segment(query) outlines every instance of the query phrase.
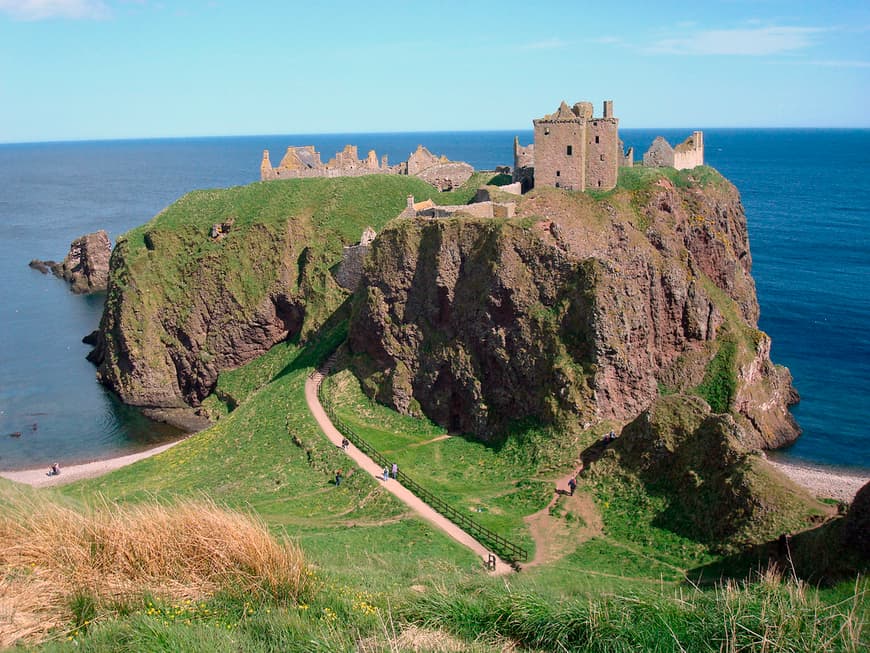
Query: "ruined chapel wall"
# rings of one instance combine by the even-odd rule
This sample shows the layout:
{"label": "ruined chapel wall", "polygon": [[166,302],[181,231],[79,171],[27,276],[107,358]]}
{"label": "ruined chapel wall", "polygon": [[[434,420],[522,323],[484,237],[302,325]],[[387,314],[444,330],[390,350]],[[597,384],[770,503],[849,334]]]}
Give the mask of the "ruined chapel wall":
{"label": "ruined chapel wall", "polygon": [[659,136],[653,142],[649,149],[643,154],[643,165],[647,167],[674,167],[674,150],[670,145],[663,137]]}
{"label": "ruined chapel wall", "polygon": [[474,169],[471,165],[463,162],[439,162],[418,172],[417,176],[441,191],[448,191],[461,186],[472,176]]}
{"label": "ruined chapel wall", "polygon": [[704,164],[704,151],[703,132],[699,131],[695,131],[692,135],[674,149],[674,161],[673,166],[677,169],[691,169],[697,166]]}

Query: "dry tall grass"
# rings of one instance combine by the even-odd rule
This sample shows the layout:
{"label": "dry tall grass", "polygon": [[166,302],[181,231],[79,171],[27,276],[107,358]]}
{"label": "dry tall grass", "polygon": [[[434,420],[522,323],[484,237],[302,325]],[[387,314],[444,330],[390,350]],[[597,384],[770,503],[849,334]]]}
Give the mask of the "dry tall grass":
{"label": "dry tall grass", "polygon": [[0,498],[0,648],[21,638],[35,641],[74,618],[72,606],[77,597],[88,597],[98,611],[149,594],[170,600],[199,598],[218,591],[264,595],[293,602],[306,590],[309,576],[300,550],[293,545],[276,543],[263,524],[249,516],[223,509],[208,501],[187,501],[171,506],[153,504],[120,506],[106,503],[82,512],[41,497],[10,491]]}

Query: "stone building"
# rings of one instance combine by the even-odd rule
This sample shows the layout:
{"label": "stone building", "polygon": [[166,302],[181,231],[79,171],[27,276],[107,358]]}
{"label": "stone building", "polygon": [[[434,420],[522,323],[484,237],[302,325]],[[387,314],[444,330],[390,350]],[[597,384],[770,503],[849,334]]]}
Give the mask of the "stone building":
{"label": "stone building", "polygon": [[704,144],[702,131],[694,131],[692,135],[673,149],[667,140],[660,136],[655,139],[643,157],[643,165],[654,167],[672,167],[678,169],[691,169],[704,163]]}
{"label": "stone building", "polygon": [[581,191],[592,189],[608,190],[616,186],[619,166],[625,161],[618,134],[618,119],[613,116],[613,101],[604,101],[602,117],[594,117],[592,104],[588,102],[579,102],[570,107],[563,101],[556,112],[534,120],[534,146],[522,147],[515,139],[514,150],[515,157],[514,180],[520,182],[526,191],[531,186],[547,186]]}
{"label": "stone building", "polygon": [[408,160],[390,167],[386,156],[379,160],[374,150],[370,151],[365,159],[359,159],[357,146],[348,145],[326,163],[322,162],[320,152],[309,146],[290,146],[278,166],[273,168],[268,150],[264,150],[260,168],[261,180],[287,179],[319,177],[349,177],[376,174],[388,174],[417,176],[441,191],[451,190],[464,184],[475,171],[468,163],[451,161],[444,156],[436,156],[421,145],[410,155]]}

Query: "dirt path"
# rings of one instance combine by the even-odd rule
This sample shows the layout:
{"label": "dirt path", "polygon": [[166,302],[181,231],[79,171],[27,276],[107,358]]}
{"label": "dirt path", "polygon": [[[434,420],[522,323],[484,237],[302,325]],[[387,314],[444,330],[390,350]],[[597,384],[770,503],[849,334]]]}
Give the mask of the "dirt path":
{"label": "dirt path", "polygon": [[0,476],[12,481],[23,483],[36,487],[59,486],[79,480],[100,476],[143,459],[156,455],[185,440],[179,440],[133,454],[76,465],[61,466],[61,474],[57,476],[48,476],[46,467],[36,469],[0,472]]}
{"label": "dirt path", "polygon": [[[602,533],[603,524],[591,498],[581,491],[570,495],[568,482],[576,474],[572,472],[556,481],[553,498],[545,508],[524,518],[536,546],[534,559],[523,567],[528,567],[551,563],[573,552],[579,544]],[[567,520],[568,515],[579,518],[576,522]]]}
{"label": "dirt path", "polygon": [[[490,553],[487,549],[468,534],[432,508],[394,479],[382,481],[382,468],[351,443],[345,452],[361,469],[379,480],[386,489],[420,516],[444,532],[453,539],[473,551],[485,561]],[[323,374],[319,370],[307,378],[305,386],[305,396],[308,407],[323,432],[335,446],[340,447],[343,436],[333,425],[318,399],[317,390],[323,378]],[[512,571],[511,564],[497,558],[495,574],[506,574]]]}

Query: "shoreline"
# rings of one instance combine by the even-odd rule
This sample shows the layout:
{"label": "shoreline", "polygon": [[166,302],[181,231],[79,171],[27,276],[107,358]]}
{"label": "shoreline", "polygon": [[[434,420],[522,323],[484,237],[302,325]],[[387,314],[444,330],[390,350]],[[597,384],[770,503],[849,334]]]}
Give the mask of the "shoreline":
{"label": "shoreline", "polygon": [[805,462],[798,462],[772,458],[765,454],[766,461],[794,482],[812,493],[815,497],[831,498],[851,503],[859,489],[870,481],[870,470],[858,470],[850,468],[839,469]]}
{"label": "shoreline", "polygon": [[0,477],[37,488],[61,486],[80,480],[98,477],[136,462],[159,454],[188,439],[190,435],[183,438],[134,453],[85,463],[62,466],[60,476],[47,476],[47,467],[34,469],[0,471]]}
{"label": "shoreline", "polygon": [[[772,459],[765,455],[767,462],[794,482],[809,491],[815,496],[835,499],[851,503],[859,489],[870,481],[870,470],[840,470],[801,463]],[[8,480],[25,484],[38,488],[63,485],[79,480],[98,477],[136,462],[159,454],[184,441],[194,434],[191,434],[184,438],[131,454],[62,467],[60,476],[48,476],[46,468],[20,470],[0,471],[0,476]]]}

